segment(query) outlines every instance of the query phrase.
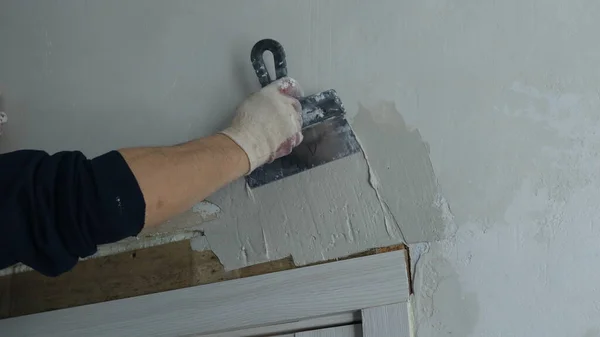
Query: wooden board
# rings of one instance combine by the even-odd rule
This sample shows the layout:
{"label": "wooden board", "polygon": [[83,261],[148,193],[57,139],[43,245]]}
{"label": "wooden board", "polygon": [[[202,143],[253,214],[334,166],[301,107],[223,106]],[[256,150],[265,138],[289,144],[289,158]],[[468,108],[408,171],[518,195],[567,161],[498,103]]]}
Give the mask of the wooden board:
{"label": "wooden board", "polygon": [[188,288],[68,309],[0,320],[0,330],[10,336],[145,336],[176,336],[192,334],[205,334],[256,326],[267,325],[331,314],[354,311],[363,308],[405,302],[408,298],[408,281],[404,253],[399,251],[302,268],[276,273]]}
{"label": "wooden board", "polygon": [[407,303],[397,303],[394,304],[364,309],[362,311],[363,337],[410,337],[409,327]]}
{"label": "wooden board", "polygon": [[[234,279],[259,275],[295,268],[293,260],[289,258],[267,262],[232,271],[225,271],[217,257],[210,251],[195,251],[190,248],[190,240],[186,240],[114,255],[82,261],[71,271],[55,278],[46,277],[36,272],[26,272],[0,277],[0,318],[14,317],[29,314],[131,297]],[[403,245],[374,249],[350,256],[349,258],[405,249]]]}
{"label": "wooden board", "polygon": [[294,268],[293,260],[289,259],[278,260],[233,271],[225,271],[217,257],[210,251],[193,251],[188,240],[90,260],[81,261],[73,270],[55,278],[47,277],[36,272],[26,272],[0,277],[0,318],[13,317],[29,314],[143,295],[262,274]]}
{"label": "wooden board", "polygon": [[340,326],[323,329],[314,330],[296,333],[293,337],[363,337],[361,324],[352,325]]}

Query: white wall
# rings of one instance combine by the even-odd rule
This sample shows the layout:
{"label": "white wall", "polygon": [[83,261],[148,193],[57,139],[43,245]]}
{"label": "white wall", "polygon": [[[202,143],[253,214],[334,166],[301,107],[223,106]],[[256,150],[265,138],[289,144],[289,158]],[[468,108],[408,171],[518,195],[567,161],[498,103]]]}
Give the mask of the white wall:
{"label": "white wall", "polygon": [[92,156],[115,147],[178,142],[213,132],[226,123],[245,94],[257,88],[248,60],[248,49],[261,37],[275,37],[286,46],[290,71],[310,92],[335,87],[354,117],[355,129],[363,141],[376,179],[370,181],[365,160],[359,155],[247,194],[241,181],[233,184],[210,199],[222,209],[221,220],[207,224],[204,244],[215,250],[227,268],[293,255],[298,264],[343,255],[365,248],[402,241],[431,243],[411,246],[415,260],[417,249],[426,249],[417,262],[416,281],[419,336],[600,336],[600,296],[597,246],[600,192],[600,132],[600,46],[597,42],[600,3],[582,0],[426,1],[167,1],[11,1],[0,2],[0,85],[9,118],[0,147],[4,151],[31,146],[48,150],[81,149]]}

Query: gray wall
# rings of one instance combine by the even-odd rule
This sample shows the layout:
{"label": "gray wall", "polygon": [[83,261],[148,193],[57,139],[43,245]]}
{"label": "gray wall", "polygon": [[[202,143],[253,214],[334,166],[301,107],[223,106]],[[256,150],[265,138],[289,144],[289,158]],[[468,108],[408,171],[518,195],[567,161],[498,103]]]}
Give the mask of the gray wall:
{"label": "gray wall", "polygon": [[204,224],[206,236],[195,247],[212,248],[228,269],[291,255],[300,264],[341,256],[367,248],[405,241],[410,242],[416,267],[416,324],[420,336],[454,335],[459,336],[599,336],[600,291],[597,285],[600,185],[599,170],[600,45],[596,41],[600,4],[584,0],[426,1],[147,1],[66,1],[0,0],[0,86],[9,120],[0,142],[1,151],[38,147],[50,151],[79,148],[92,157],[115,147],[177,143],[213,132],[225,125],[244,96],[258,87],[247,58],[254,41],[268,36],[282,41],[287,51],[290,74],[298,79],[309,93],[330,88],[337,89],[353,117],[353,124],[365,148],[366,158],[358,155],[248,193],[240,180],[210,198],[221,210],[220,219]]}

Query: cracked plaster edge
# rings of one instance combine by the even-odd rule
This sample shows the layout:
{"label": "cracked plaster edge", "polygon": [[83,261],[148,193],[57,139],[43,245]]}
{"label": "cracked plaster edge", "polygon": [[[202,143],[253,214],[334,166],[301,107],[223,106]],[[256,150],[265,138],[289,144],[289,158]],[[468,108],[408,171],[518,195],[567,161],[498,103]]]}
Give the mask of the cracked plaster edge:
{"label": "cracked plaster edge", "polygon": [[379,189],[379,179],[369,160],[368,154],[363,145],[358,135],[355,134],[356,140],[360,147],[363,158],[367,167],[368,175],[368,182],[371,187],[375,193],[381,208],[384,218],[384,223],[387,232],[390,237],[396,238],[394,231],[390,227],[389,222],[389,218],[391,218],[397,230],[400,235],[400,239],[402,243],[406,244],[406,239],[401,227],[397,220],[395,216],[390,210],[387,203],[383,198]]}

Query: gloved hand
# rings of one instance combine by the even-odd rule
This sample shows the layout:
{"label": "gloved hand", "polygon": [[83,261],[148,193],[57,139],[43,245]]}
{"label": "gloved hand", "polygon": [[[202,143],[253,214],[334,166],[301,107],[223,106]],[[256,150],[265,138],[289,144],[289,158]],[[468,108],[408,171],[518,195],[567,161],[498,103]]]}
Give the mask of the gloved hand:
{"label": "gloved hand", "polygon": [[245,151],[250,163],[250,170],[248,174],[258,167],[290,153],[294,147],[300,144],[303,138],[301,131],[302,122],[301,113],[302,109],[298,100],[303,94],[299,85],[294,79],[287,77],[273,82],[247,98],[237,109],[237,114],[230,127],[221,132],[229,137]]}

